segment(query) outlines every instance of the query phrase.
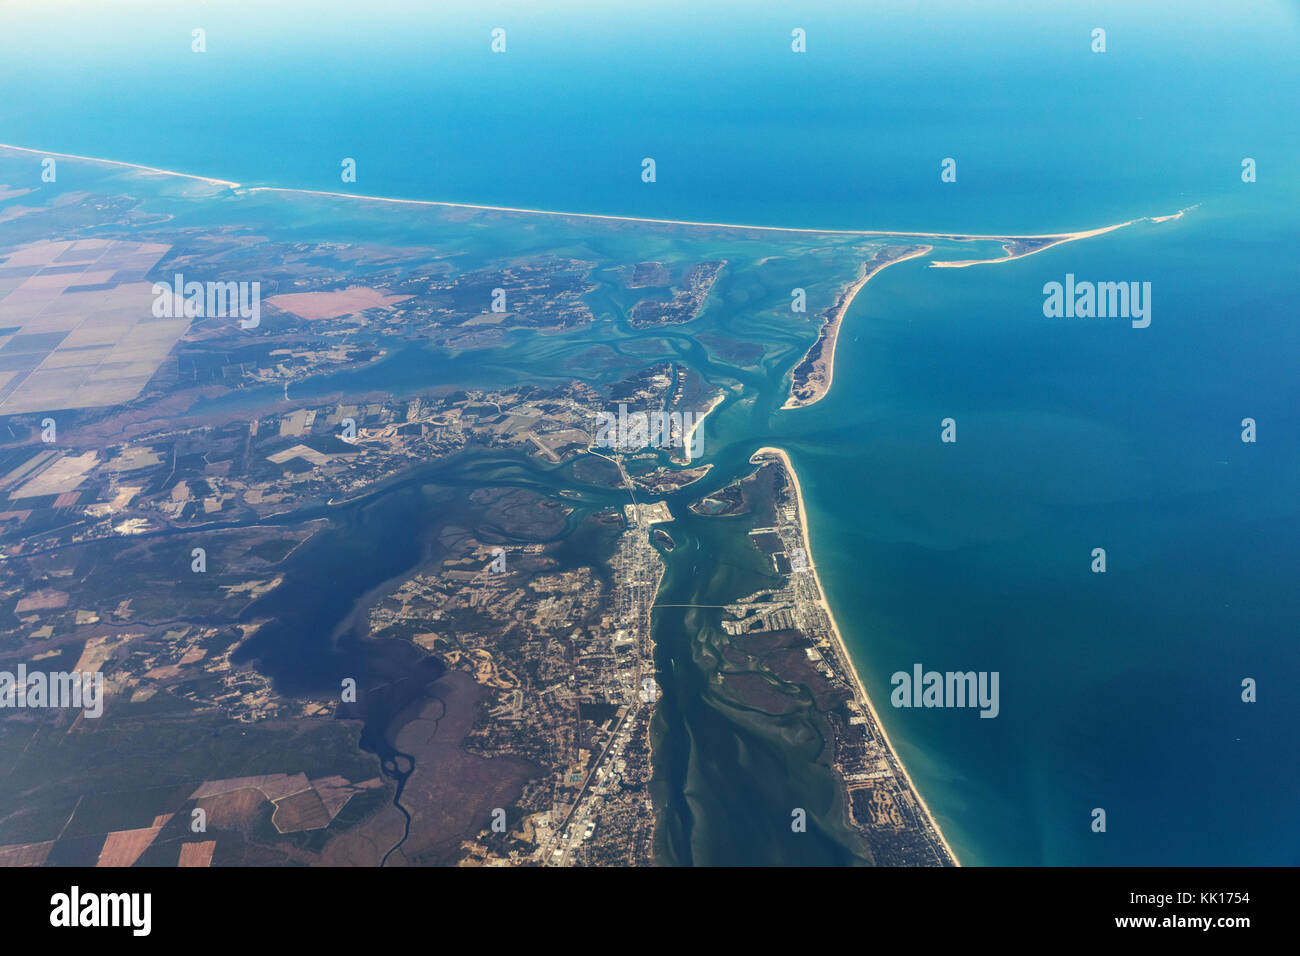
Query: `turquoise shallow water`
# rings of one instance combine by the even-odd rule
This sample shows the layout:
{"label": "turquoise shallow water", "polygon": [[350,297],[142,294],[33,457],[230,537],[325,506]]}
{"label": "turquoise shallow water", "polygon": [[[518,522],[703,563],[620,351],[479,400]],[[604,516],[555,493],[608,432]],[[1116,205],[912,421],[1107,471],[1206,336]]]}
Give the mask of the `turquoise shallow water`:
{"label": "turquoise shallow water", "polygon": [[[106,157],[254,183],[337,189],[339,159],[357,158],[363,193],[631,215],[821,227],[1030,232],[1085,228],[1202,204],[1179,221],[1141,227],[1008,264],[957,271],[900,265],[875,278],[847,317],[831,397],[808,411],[775,414],[764,428],[737,416],[721,418],[719,439],[787,444],[804,483],[823,582],[872,693],[883,704],[890,674],[919,660],[928,667],[1001,671],[1003,711],[996,721],[957,711],[883,711],[893,739],[960,856],[973,863],[1297,863],[1300,841],[1290,816],[1300,784],[1294,728],[1300,670],[1294,648],[1297,505],[1296,269],[1300,80],[1296,5],[1128,4],[887,4],[853,12],[815,3],[793,15],[655,4],[608,12],[589,6],[371,4],[363,16],[343,6],[139,4],[131,12],[67,3],[83,28],[70,36],[43,7],[7,11],[0,60],[0,142]],[[1140,331],[1110,320],[1045,320],[1040,287],[1065,276],[1153,282],[1153,325]],[[467,361],[448,356],[421,374],[460,376]],[[488,30],[508,27],[508,54],[488,53]],[[1091,54],[1086,37],[1099,24],[1108,30],[1108,53]],[[660,181],[649,187],[638,178],[642,156],[656,157]],[[1108,574],[1087,573],[1092,547],[1108,548]],[[789,53],[789,29],[808,29],[809,54]],[[958,419],[958,444],[938,442],[940,418]],[[1105,837],[1086,828],[1094,806],[1111,814]],[[1259,704],[1239,703],[1239,681],[1259,680]],[[957,157],[958,183],[939,183],[938,161]],[[1261,423],[1256,445],[1238,441],[1243,416]],[[189,52],[190,29],[207,28],[209,53]],[[1259,182],[1240,182],[1241,157],[1258,161]]]}
{"label": "turquoise shallow water", "polygon": [[[1298,846],[1290,811],[1296,791],[1297,658],[1289,635],[1300,605],[1291,581],[1300,558],[1295,490],[1300,464],[1296,383],[1287,371],[1300,346],[1289,312],[1293,279],[1253,242],[1227,242],[1216,215],[1208,213],[983,271],[886,273],[850,313],[834,390],[792,433],[829,597],[858,652],[870,694],[884,701],[891,673],[920,662],[940,670],[998,670],[1003,708],[995,721],[957,710],[884,711],[884,719],[960,857],[972,863],[1295,863]],[[1047,320],[1041,316],[1041,283],[1065,273],[1124,275],[1126,269],[1153,280],[1153,322],[1143,331],[1105,320]],[[1270,422],[1270,440],[1244,445],[1239,422],[1244,416]],[[1248,706],[1238,697],[1244,676],[1269,685],[1271,698]],[[956,445],[939,443],[939,421],[951,415],[959,425]],[[1110,814],[1105,837],[1086,827],[1094,806]],[[1091,550],[1107,548],[1107,574],[1090,573]]]}

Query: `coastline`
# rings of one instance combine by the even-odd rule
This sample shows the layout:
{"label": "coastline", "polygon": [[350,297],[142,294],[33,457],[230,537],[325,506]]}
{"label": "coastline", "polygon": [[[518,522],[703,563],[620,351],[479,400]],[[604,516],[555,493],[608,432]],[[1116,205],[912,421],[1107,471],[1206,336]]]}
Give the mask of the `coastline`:
{"label": "coastline", "polygon": [[[410,199],[290,187],[259,186],[247,188],[246,192],[272,192],[354,200],[482,211],[644,224],[747,231],[888,238],[913,238],[961,241],[1057,240],[1050,244],[1017,256],[1026,255],[1063,243],[1091,237],[1147,220],[1162,221],[1167,218],[1176,218],[1178,214],[1157,218],[1143,217],[1090,230],[1046,234],[998,235],[882,230],[854,230],[762,225],[626,216],[442,201]],[[991,262],[1008,261],[1004,259],[984,260]],[[973,261],[961,264],[977,264]]]}
{"label": "coastline", "polygon": [[[833,384],[835,351],[840,326],[851,304],[870,279],[889,265],[925,255],[934,250],[932,246],[925,245],[909,249],[905,254],[878,264],[874,269],[868,267],[864,275],[849,286],[818,333],[818,337],[792,371],[790,393],[780,408],[784,410],[807,407],[825,398]],[[1197,207],[1198,203],[1169,215],[1138,218],[1114,225],[1052,237],[1039,236],[1005,237],[1003,248],[1007,254],[998,258],[985,259],[930,261],[929,268],[963,268],[976,265],[1004,263],[1031,256],[1070,242],[1096,237],[1140,222],[1161,223],[1180,219],[1188,211]],[[1015,244],[1023,239],[1054,239],[1018,252],[1013,250]],[[804,384],[800,384],[798,376],[808,365]],[[967,236],[967,240],[992,238]]]}
{"label": "coastline", "polygon": [[0,144],[0,149],[4,149],[27,153],[39,156],[78,160],[121,167],[151,174],[174,176],[232,188],[239,188],[239,183],[181,172],[108,159],[40,150],[8,144]]}
{"label": "coastline", "polygon": [[761,458],[776,458],[781,462],[790,478],[795,494],[803,544],[818,593],[820,606],[826,615],[839,650],[847,664],[859,703],[865,706],[901,772],[905,783],[914,795],[928,822],[955,866],[962,866],[959,859],[948,842],[923,796],[913,781],[890,738],[866,690],[828,602],[816,568],[816,562],[811,543],[803,493],[797,474],[785,449],[764,445],[751,454],[750,463],[761,464]]}
{"label": "coastline", "polygon": [[[1146,220],[1144,217],[1122,223],[1073,234],[1031,249],[1013,253],[1010,243],[1004,244],[1004,250],[1008,254],[1001,257],[989,259],[936,261],[931,263],[931,268],[963,268],[975,265],[1007,262],[1037,254],[1068,242],[1099,236]],[[1151,218],[1151,222],[1161,222],[1182,216],[1181,212],[1167,216]],[[1016,237],[1020,238],[1042,238],[1040,237]]]}
{"label": "coastline", "polygon": [[[1200,205],[1198,203],[1169,215],[1136,218],[1123,223],[1070,234],[1031,249],[1013,253],[1011,243],[1004,244],[1004,249],[1008,254],[1001,257],[990,259],[934,261],[930,263],[930,268],[962,268],[982,264],[993,264],[1007,262],[1037,254],[1068,242],[1091,238],[1142,222],[1157,224],[1182,218],[1184,214]],[[1049,237],[1014,237],[1021,239],[1047,238]]]}
{"label": "coastline", "polygon": [[[853,664],[835,618],[831,611],[824,589],[814,564],[812,564],[814,579],[821,605],[825,611],[836,639],[853,674],[852,679],[855,690],[877,724],[884,739],[899,766],[907,785],[911,788],[930,823],[943,841],[945,847],[952,856],[951,850],[934,820],[933,815],[907,772],[893,745],[889,740],[884,728],[872,703],[866,692],[856,668]],[[810,545],[810,531],[805,512],[805,505],[798,477],[786,453],[780,449],[763,449],[779,454],[794,486],[804,543],[810,557],[814,554]],[[115,163],[110,160],[99,160],[98,162],[134,169],[150,175],[175,175],[208,183],[223,183],[226,181],[207,179],[183,173],[171,173],[167,171],[125,163]],[[786,232],[818,233],[820,230],[802,230],[783,227],[757,227],[727,226],[723,224],[679,223],[683,225],[717,225],[721,227],[740,229],[773,229]],[[834,359],[834,338],[828,343],[829,349],[827,372],[827,379],[823,396],[828,393],[833,383]],[[446,203],[428,203],[417,200],[387,200],[391,202],[412,202],[417,204],[461,208],[492,210],[499,207],[481,206],[473,206],[465,207],[460,204]],[[1074,234],[1070,238],[1084,238],[1103,234],[1140,220],[1130,220],[1130,222],[1082,233]],[[595,218],[631,222],[637,222],[638,220],[609,216],[594,216],[587,214],[542,213],[548,215],[559,216],[572,215],[577,218]],[[871,276],[864,276],[861,282],[853,292],[840,314],[841,321],[855,296],[861,291]],[[979,261],[996,262],[1021,257],[1014,254],[1003,259],[991,260],[974,260],[961,263],[950,262],[941,264],[950,267],[975,264]],[[1060,239],[1033,251],[1042,251],[1069,240]],[[1151,221],[1160,222],[1170,218],[1178,218],[1182,216],[1182,211],[1169,217],[1162,217]],[[906,235],[890,233],[873,233],[861,232],[854,235]],[[501,210],[505,211],[537,214],[536,210]],[[670,220],[643,220],[647,222],[674,222]],[[336,195],[354,199],[358,197],[340,193]],[[305,192],[300,190],[281,190],[287,192]],[[84,161],[87,157],[72,157]],[[45,154],[50,155],[64,156],[69,154]],[[33,150],[26,150],[27,153],[37,153]],[[933,235],[931,234],[906,234],[910,235]],[[970,238],[993,238],[991,237],[966,237]],[[1034,254],[1027,251],[1024,255]],[[286,382],[286,396],[288,384]]]}
{"label": "coastline", "polygon": [[[1143,217],[1091,230],[1041,234],[994,235],[886,230],[852,230],[743,224],[639,217],[429,200],[408,199],[373,195],[277,186],[255,186],[244,188],[241,183],[110,159],[40,150],[1,142],[0,149],[117,166],[152,174],[176,176],[225,187],[245,193],[270,192],[431,207],[597,220],[615,222],[813,235],[832,235],[895,238],[921,238],[962,241],[1058,240],[1048,245],[1013,257],[1018,258],[1062,243],[1090,237],[1144,221],[1160,222],[1180,217],[1187,209],[1161,217]],[[937,266],[957,267],[985,262],[1009,261],[1005,258],[931,264]]]}
{"label": "coastline", "polygon": [[[727,391],[720,389],[713,395],[704,411],[696,413],[692,426],[683,439],[683,449],[685,453],[685,462],[688,466],[694,461],[690,450],[693,436],[702,424],[705,418],[715,410],[727,397]],[[712,467],[711,462],[708,467]]]}
{"label": "coastline", "polygon": [[[864,274],[847,288],[833,308],[830,315],[819,331],[818,338],[793,370],[790,393],[780,409],[799,408],[814,404],[824,398],[829,392],[833,384],[835,351],[842,322],[856,297],[873,277],[891,265],[925,255],[932,251],[933,246],[923,245],[905,250],[903,254],[876,263],[873,269],[870,261],[864,264]],[[807,373],[806,395],[796,395],[797,377],[805,365],[811,366]]]}

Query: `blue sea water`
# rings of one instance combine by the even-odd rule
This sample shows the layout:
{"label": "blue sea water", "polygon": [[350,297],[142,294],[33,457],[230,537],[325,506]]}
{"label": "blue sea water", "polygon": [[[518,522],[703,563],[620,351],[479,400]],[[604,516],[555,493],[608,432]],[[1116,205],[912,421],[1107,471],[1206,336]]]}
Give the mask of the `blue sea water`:
{"label": "blue sea water", "polygon": [[[1300,337],[1294,320],[1295,275],[1278,256],[1296,237],[1262,211],[1247,235],[1209,213],[987,269],[887,271],[849,313],[831,395],[788,433],[813,511],[814,544],[831,604],[851,632],[869,694],[886,701],[892,673],[921,662],[927,669],[1000,672],[1002,712],[993,720],[958,710],[883,710],[883,718],[959,856],[966,863],[1291,865],[1300,851],[1293,814],[1298,787],[1296,620],[1299,616],[1300,519],[1295,502],[1300,463],[1300,388],[1293,373]],[[1068,271],[1086,276],[1147,277],[1153,284],[1152,326],[1138,330],[1121,320],[1044,320],[1040,287]],[[1270,424],[1254,445],[1239,440],[1245,416]],[[1250,676],[1262,690],[1257,704],[1241,702],[1241,681]],[[1097,806],[1108,812],[1107,834],[1093,834],[1088,825]],[[957,443],[939,442],[941,419],[957,421]],[[1091,573],[1092,548],[1106,548],[1107,573]]]}
{"label": "blue sea water", "polygon": [[[1034,3],[810,3],[789,11],[776,5],[672,2],[618,4],[450,3],[155,3],[123,7],[84,2],[7,7],[0,62],[0,141],[72,153],[89,153],[243,182],[339,189],[342,158],[358,160],[356,192],[577,211],[819,227],[1057,231],[1167,211],[1233,188],[1241,156],[1257,158],[1267,184],[1294,170],[1297,12],[1294,4]],[[939,162],[958,159],[958,183],[939,189]],[[1107,53],[1090,52],[1090,30],[1107,28]],[[506,28],[507,53],[490,53],[490,30]],[[793,27],[807,30],[808,53],[790,52]],[[657,160],[658,182],[640,182],[641,159]],[[206,29],[207,53],[190,52],[190,31]]]}
{"label": "blue sea water", "polygon": [[[894,740],[961,859],[975,863],[1299,863],[1296,620],[1300,543],[1295,249],[1300,205],[1300,14],[1295,3],[898,3],[769,5],[672,3],[582,4],[59,3],[5,8],[0,45],[0,141],[253,183],[583,212],[794,226],[989,233],[1077,230],[1199,205],[1180,220],[1143,226],[1003,265],[936,271],[911,262],[877,276],[849,313],[838,353],[834,390],[820,406],[773,419],[772,432],[789,445],[808,497],[815,548],[830,599],[877,703],[886,701],[889,674],[917,662],[940,669],[1000,670],[1002,714],[882,710]],[[1082,278],[1153,282],[1153,325],[1043,318],[1040,287],[1070,271]],[[957,418],[959,443],[940,445],[938,421]],[[1089,552],[1107,547],[1108,574],[1088,574]],[[1259,703],[1239,702],[1242,677],[1259,680]],[[1238,440],[1244,416],[1260,422],[1256,445]],[[338,181],[344,156],[359,164],[355,187]],[[1088,830],[1092,808],[1108,809],[1107,834]],[[807,30],[808,53],[790,53],[791,28]],[[489,52],[492,28],[507,29],[507,53]],[[942,158],[957,159],[957,183],[939,182]],[[1257,161],[1259,182],[1240,181],[1242,157]],[[1090,51],[1092,28],[1107,29],[1107,52]],[[639,180],[645,156],[657,160],[657,183]],[[207,53],[190,52],[193,28],[206,29]]]}

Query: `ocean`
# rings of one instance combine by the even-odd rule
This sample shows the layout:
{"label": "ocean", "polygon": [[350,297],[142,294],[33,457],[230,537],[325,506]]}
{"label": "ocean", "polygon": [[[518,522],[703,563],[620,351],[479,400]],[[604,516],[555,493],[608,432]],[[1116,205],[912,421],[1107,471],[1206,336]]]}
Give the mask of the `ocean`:
{"label": "ocean", "polygon": [[[815,557],[834,612],[895,745],[957,854],[967,864],[1297,864],[1300,854],[1294,807],[1300,789],[1298,612],[1300,431],[1294,250],[1300,234],[1299,12],[1295,3],[899,3],[864,6],[818,2],[789,11],[730,3],[578,4],[135,4],[126,11],[89,2],[7,7],[0,45],[0,142],[261,184],[617,215],[820,228],[1029,233],[1084,229],[1191,208],[1181,219],[1138,226],[1006,264],[947,270],[909,261],[874,278],[846,316],[831,395],[810,409],[753,417],[720,414],[711,443],[788,447],[806,493]],[[931,669],[1000,671],[1003,705],[993,721],[962,710],[893,710],[888,677],[919,662]],[[1152,323],[1044,317],[1042,285],[1065,278],[1152,283]],[[472,364],[452,357],[422,374],[455,376]],[[339,183],[343,158],[357,160],[357,184]],[[1107,573],[1089,571],[1093,547],[1107,549]],[[1258,681],[1258,703],[1240,701],[1242,679]],[[808,53],[790,52],[793,28],[806,29]],[[494,27],[507,29],[506,53],[489,52]],[[957,421],[958,442],[939,442],[944,417]],[[1244,417],[1258,422],[1258,442],[1239,440]],[[957,182],[940,182],[940,161],[955,158]],[[1107,810],[1107,833],[1090,831],[1092,809]],[[205,29],[207,53],[191,53],[192,29]],[[641,182],[642,158],[655,158],[657,182]],[[1255,160],[1258,181],[1241,181],[1244,157]],[[1096,27],[1106,29],[1106,53],[1090,50]]]}

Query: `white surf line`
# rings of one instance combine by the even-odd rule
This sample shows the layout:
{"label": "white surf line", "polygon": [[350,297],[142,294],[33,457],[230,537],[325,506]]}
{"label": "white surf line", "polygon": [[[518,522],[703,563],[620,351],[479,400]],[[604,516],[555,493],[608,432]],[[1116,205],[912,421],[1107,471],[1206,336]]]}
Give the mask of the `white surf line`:
{"label": "white surf line", "polygon": [[1165,217],[1143,217],[1090,230],[1044,234],[972,234],[883,230],[855,230],[773,226],[637,217],[441,201],[408,199],[372,195],[276,186],[259,186],[244,188],[235,182],[96,157],[42,151],[10,144],[0,144],[0,148],[33,154],[108,164],[155,174],[177,176],[240,190],[244,193],[271,192],[409,205],[607,221],[797,234],[946,239],[956,241],[997,241],[1055,239],[1059,243],[1095,236],[1136,223],[1146,221],[1159,222],[1179,217],[1186,209]]}
{"label": "white surf line", "polygon": [[216,185],[238,188],[240,184],[233,182],[186,173],[108,159],[32,149],[15,145],[0,143],[0,148],[42,156],[85,161],[95,163],[117,166],[154,174],[182,177]]}
{"label": "white surf line", "polygon": [[1000,234],[996,235],[878,230],[856,230],[790,227],[625,216],[441,201],[408,199],[371,195],[286,187],[261,186],[247,188],[244,192],[274,192],[387,203],[482,211],[622,222],[753,231],[794,233],[800,234],[948,239],[955,241],[1001,241],[1033,239],[1054,239],[1061,242],[1090,237],[1146,220],[1142,218],[1086,231],[1045,234]]}
{"label": "white surf line", "polygon": [[[1132,225],[1145,222],[1156,224],[1179,219],[1187,212],[1201,205],[1198,203],[1170,215],[1137,218],[1118,224],[1056,237],[1054,241],[1030,250],[1013,254],[1004,243],[1004,250],[1008,254],[996,258],[953,261],[931,261],[930,268],[963,268],[976,265],[1001,263],[1028,257],[1069,242],[1096,237]],[[1006,237],[1010,239],[1050,238],[1049,237]]]}
{"label": "white surf line", "polygon": [[786,450],[776,446],[762,446],[750,456],[749,463],[761,465],[775,458],[781,463],[793,486],[803,546],[809,563],[808,568],[817,592],[817,603],[827,618],[834,642],[847,667],[856,699],[866,705],[868,712],[886,747],[896,762],[906,786],[915,796],[928,822],[955,866],[960,867],[960,862],[921,793],[904,765],[901,754],[893,744],[868,692],[842,634],[819,577],[811,541],[811,530],[808,522],[804,498],[798,475]]}

